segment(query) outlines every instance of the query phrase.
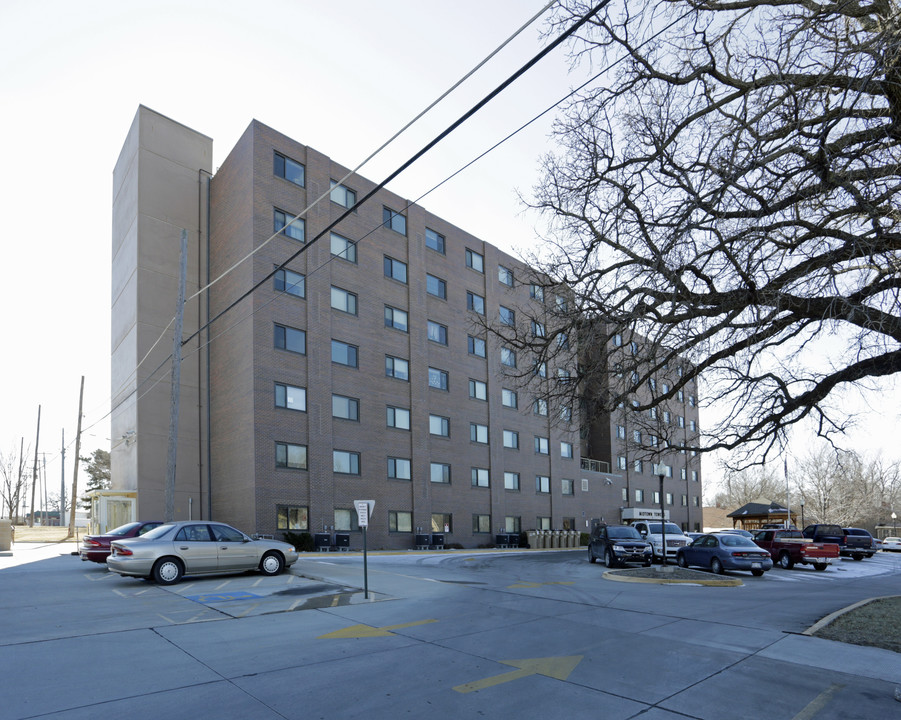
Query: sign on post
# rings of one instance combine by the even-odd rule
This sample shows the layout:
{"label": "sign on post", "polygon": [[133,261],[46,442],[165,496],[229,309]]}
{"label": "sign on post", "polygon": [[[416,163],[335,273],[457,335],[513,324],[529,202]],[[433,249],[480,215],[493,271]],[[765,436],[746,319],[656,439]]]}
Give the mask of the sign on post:
{"label": "sign on post", "polygon": [[368,527],[370,517],[374,507],[374,500],[355,500],[354,503],[355,508],[358,515],[358,524],[361,528]]}

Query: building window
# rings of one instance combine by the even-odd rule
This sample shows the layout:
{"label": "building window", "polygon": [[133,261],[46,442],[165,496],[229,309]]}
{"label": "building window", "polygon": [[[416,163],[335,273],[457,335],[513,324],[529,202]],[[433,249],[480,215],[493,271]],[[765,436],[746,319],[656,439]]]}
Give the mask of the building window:
{"label": "building window", "polygon": [[664,410],[662,414],[662,418],[664,423],[666,424],[670,424],[671,422],[671,416],[670,411],[666,410]]}
{"label": "building window", "polygon": [[385,306],[384,317],[386,327],[396,329],[403,332],[408,332],[408,313],[403,310],[389,306]]}
{"label": "building window", "polygon": [[692,469],[691,474],[691,480],[694,482],[698,482],[698,471]]}
{"label": "building window", "polygon": [[434,463],[430,463],[430,480],[432,483],[447,484],[451,483],[451,466],[448,464],[432,462]]}
{"label": "building window", "polygon": [[617,466],[619,470],[625,471],[627,468],[627,458],[624,456],[618,456],[617,462]]}
{"label": "building window", "polygon": [[425,242],[427,247],[441,254],[445,254],[445,237],[430,228],[425,228]]}
{"label": "building window", "polygon": [[661,496],[659,491],[654,491],[653,494],[653,501],[652,501],[654,505],[659,505],[660,503]]}
{"label": "building window", "polygon": [[331,255],[352,263],[357,263],[357,248],[354,242],[346,238],[335,233],[331,233],[330,238],[330,249]]}
{"label": "building window", "polygon": [[617,438],[624,440],[626,437],[626,429],[624,425],[617,425]]}
{"label": "building window", "polygon": [[545,437],[535,436],[534,439],[534,449],[535,453],[542,454],[546,455],[549,454],[549,439]]}
{"label": "building window", "polygon": [[634,466],[633,468],[635,473],[640,474],[643,472],[643,461],[637,458],[634,462]]}
{"label": "building window", "polygon": [[356,203],[356,192],[333,180],[330,183],[330,200],[339,205],[348,209],[352,208]]}
{"label": "building window", "polygon": [[448,391],[449,387],[449,376],[448,372],[437,368],[429,367],[428,370],[428,383],[429,387],[445,391]]}
{"label": "building window", "polygon": [[466,266],[481,273],[484,273],[484,256],[467,248],[465,251],[465,258]]}
{"label": "building window", "polygon": [[483,315],[485,314],[485,301],[483,296],[467,291],[467,309],[478,314]]}
{"label": "building window", "polygon": [[502,406],[515,409],[518,407],[518,395],[516,391],[510,389],[502,388]]}
{"label": "building window", "polygon": [[506,490],[519,491],[520,489],[520,477],[519,473],[513,472],[504,472],[504,486]]}
{"label": "building window", "polygon": [[684,403],[684,391],[680,389],[680,390],[677,391],[677,397],[678,401]]}
{"label": "building window", "polygon": [[536,477],[536,493],[550,493],[550,479],[548,476],[538,475]]}
{"label": "building window", "polygon": [[561,457],[567,459],[572,459],[574,455],[574,449],[573,444],[569,442],[561,441],[560,448],[561,446]]}
{"label": "building window", "polygon": [[695,396],[691,395],[689,395],[688,399],[688,403],[690,407],[695,407],[696,403],[696,401]]}
{"label": "building window", "polygon": [[356,294],[331,285],[331,308],[353,315],[357,315],[357,298]]}
{"label": "building window", "polygon": [[305,238],[305,224],[303,219],[298,218],[294,215],[278,209],[274,209],[274,232],[283,234],[293,239],[304,242]]}
{"label": "building window", "polygon": [[453,532],[452,514],[434,513],[431,516],[431,531],[434,533],[448,533]]}
{"label": "building window", "polygon": [[628,490],[626,487],[622,487],[624,488],[621,488],[621,499],[623,504],[625,505],[628,501]]}
{"label": "building window", "polygon": [[514,278],[512,270],[504,266],[500,265],[498,267],[498,278],[499,282],[509,287],[512,287],[514,283]]}
{"label": "building window", "polygon": [[508,326],[515,326],[515,311],[505,306],[501,305],[499,308],[499,320],[501,324]]}
{"label": "building window", "polygon": [[546,333],[545,326],[540,322],[536,320],[531,320],[531,330],[532,336],[537,338],[541,338],[545,337]]}
{"label": "building window", "polygon": [[503,447],[511,449],[519,449],[519,435],[518,431],[508,430],[503,430]]}
{"label": "building window", "polygon": [[558,348],[569,349],[570,346],[568,336],[565,332],[561,332],[557,334],[556,341]]}
{"label": "building window", "polygon": [[307,447],[302,445],[293,444],[281,442],[275,442],[276,458],[276,468],[285,468],[307,470]]}
{"label": "building window", "polygon": [[551,530],[551,517],[540,516],[536,518],[536,528],[540,530]]}
{"label": "building window", "polygon": [[642,438],[642,434],[640,430],[634,430],[633,433],[633,442],[636,444],[641,444]]}
{"label": "building window", "polygon": [[517,516],[505,516],[505,532],[510,533],[521,533],[521,517]]}
{"label": "building window", "polygon": [[359,531],[360,529],[357,523],[357,515],[354,510],[343,508],[336,508],[334,511],[334,529],[337,531]]}
{"label": "building window", "polygon": [[305,185],[305,170],[303,165],[275,151],[274,156],[274,172],[275,176],[282,178],[302,187]]}
{"label": "building window", "polygon": [[408,511],[389,511],[389,516],[388,525],[389,532],[395,532],[412,533],[412,513]]}
{"label": "building window", "polygon": [[306,411],[306,389],[299,387],[277,383],[275,385],[275,407],[301,411]]}
{"label": "building window", "polygon": [[480,514],[473,514],[472,517],[473,521],[472,526],[472,530],[473,534],[487,534],[491,532],[490,515]]}
{"label": "building window", "polygon": [[542,361],[536,363],[535,368],[535,373],[537,377],[546,378],[547,376],[547,366],[546,362]]}
{"label": "building window", "polygon": [[332,417],[334,418],[355,421],[359,421],[359,413],[360,401],[355,398],[332,394]]}
{"label": "building window", "polygon": [[406,458],[387,457],[388,478],[392,479],[407,480],[411,480],[411,460]]}
{"label": "building window", "polygon": [[391,356],[385,356],[385,376],[405,381],[409,381],[409,364],[407,360]]}
{"label": "building window", "polygon": [[331,356],[332,362],[355,368],[358,367],[358,347],[338,340],[331,340]]}
{"label": "building window", "polygon": [[674,503],[674,497],[673,493],[669,492],[668,491],[665,495],[666,499],[666,504],[672,506]]}
{"label": "building window", "polygon": [[383,225],[388,228],[402,235],[406,236],[406,217],[398,212],[394,211],[387,207],[383,207]]}
{"label": "building window", "polygon": [[680,471],[680,479],[684,481],[688,479],[687,476],[687,469],[685,468],[681,468]]}
{"label": "building window", "polygon": [[515,368],[517,364],[516,352],[510,348],[502,347],[500,350],[500,359],[502,364],[506,366]]}
{"label": "building window", "polygon": [[683,507],[687,507],[688,503],[688,496],[682,493],[681,498],[681,504]]}
{"label": "building window", "polygon": [[469,379],[469,397],[476,400],[487,401],[487,383],[473,379]]}
{"label": "building window", "polygon": [[304,275],[282,268],[276,270],[274,277],[274,287],[275,291],[288,293],[301,298],[305,298],[305,279]]}
{"label": "building window", "polygon": [[277,529],[282,530],[309,530],[309,515],[307,506],[277,506]]}
{"label": "building window", "polygon": [[426,279],[426,289],[429,294],[445,300],[447,299],[447,286],[444,280],[432,275],[427,274]]}
{"label": "building window", "polygon": [[677,415],[677,424],[679,428],[683,428],[685,427],[685,423],[684,416],[679,415],[678,417]]}
{"label": "building window", "polygon": [[341,474],[360,475],[361,471],[360,466],[360,453],[356,452],[339,450],[333,450],[333,472]]}
{"label": "building window", "polygon": [[688,426],[690,431],[694,432],[697,430],[697,426],[695,421],[693,420],[689,420]]}
{"label": "building window", "polygon": [[697,496],[693,496],[692,499],[692,503],[694,507],[699,507],[699,497]]}
{"label": "building window", "polygon": [[563,495],[574,495],[574,480],[565,478],[561,480],[561,491]]}
{"label": "building window", "polygon": [[305,354],[305,331],[281,325],[274,324],[274,346],[278,349],[282,349],[300,354]]}
{"label": "building window", "polygon": [[546,417],[548,414],[548,404],[546,399],[542,398],[536,398],[533,404],[533,414]]}
{"label": "building window", "polygon": [[568,312],[569,301],[567,297],[560,295],[555,295],[555,304],[557,312],[563,314]]}
{"label": "building window", "polygon": [[445,346],[448,344],[447,335],[447,327],[434,321],[429,320],[427,323],[427,334],[428,340]]}
{"label": "building window", "polygon": [[405,284],[407,283],[407,264],[388,256],[384,256],[384,276]]}
{"label": "building window", "polygon": [[470,423],[470,435],[471,442],[486,444],[488,443],[488,426],[476,423]]}
{"label": "building window", "polygon": [[530,298],[543,302],[544,300],[544,287],[534,284],[530,284]]}
{"label": "building window", "polygon": [[635,501],[638,502],[644,502],[645,496],[644,490],[639,489],[635,489]]}
{"label": "building window", "polygon": [[434,415],[429,415],[429,430],[431,435],[446,437],[449,437],[450,418]]}
{"label": "building window", "polygon": [[486,357],[486,343],[484,339],[469,335],[468,338],[468,350],[469,354],[483,358]]}
{"label": "building window", "polygon": [[623,343],[622,335],[618,333],[612,336],[612,342],[615,347],[620,347]]}
{"label": "building window", "polygon": [[386,410],[386,419],[388,427],[405,430],[410,430],[410,410],[387,405]]}
{"label": "building window", "polygon": [[477,468],[473,467],[471,470],[471,483],[473,487],[482,487],[486,488],[489,487],[489,471],[485,468]]}

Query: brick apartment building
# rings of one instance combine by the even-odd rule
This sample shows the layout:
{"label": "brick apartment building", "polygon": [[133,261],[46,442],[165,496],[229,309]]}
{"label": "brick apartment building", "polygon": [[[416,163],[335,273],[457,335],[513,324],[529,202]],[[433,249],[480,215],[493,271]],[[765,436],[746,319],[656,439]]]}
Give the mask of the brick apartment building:
{"label": "brick apartment building", "polygon": [[[660,512],[659,482],[646,458],[649,439],[625,408],[609,416],[582,421],[579,407],[550,408],[511,375],[530,361],[502,347],[479,329],[479,319],[538,316],[549,299],[527,281],[529,270],[517,259],[384,189],[317,241],[310,242],[375,185],[357,175],[338,185],[348,171],[322,154],[254,120],[213,175],[212,139],[140,106],[114,170],[112,304],[113,488],[137,492],[139,518],[163,516],[170,398],[171,321],[176,312],[181,230],[188,230],[188,268],[180,384],[175,516],[227,521],[250,533],[357,531],[353,500],[375,500],[369,531],[370,547],[410,548],[416,533],[445,532],[445,542],[471,547],[493,542],[495,533],[543,528],[586,530],[593,518],[616,522]],[[668,445],[656,460],[667,465],[662,497],[670,519],[692,530],[702,525],[700,459],[682,446],[697,436],[697,398],[688,392],[666,415]]]}

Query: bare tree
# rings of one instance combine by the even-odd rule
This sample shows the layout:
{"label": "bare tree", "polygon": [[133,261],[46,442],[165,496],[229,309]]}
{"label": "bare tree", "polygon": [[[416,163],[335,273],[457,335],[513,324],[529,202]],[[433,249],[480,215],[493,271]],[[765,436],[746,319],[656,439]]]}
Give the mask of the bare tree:
{"label": "bare tree", "polygon": [[786,494],[784,480],[776,474],[771,466],[758,466],[737,471],[728,469],[725,473],[720,491],[716,493],[714,501],[716,506],[734,510],[746,504],[754,502],[775,502],[784,503]]}
{"label": "bare tree", "polygon": [[[529,203],[544,212],[550,226],[547,248],[530,260],[550,287],[572,288],[568,314],[559,314],[554,332],[580,338],[583,346],[606,349],[580,357],[579,382],[598,388],[596,411],[609,411],[635,397],[634,390],[684,360],[667,392],[639,398],[638,411],[669,401],[703,376],[705,400],[727,409],[720,424],[707,428],[705,449],[737,450],[736,464],[758,461],[786,441],[786,432],[800,421],[811,421],[818,435],[833,439],[853,421],[842,401],[844,392],[872,386],[901,369],[899,300],[901,233],[901,83],[899,15],[896,0],[821,2],[750,0],[659,0],[651,4],[611,3],[595,17],[572,47],[574,65],[583,61],[602,71],[598,82],[572,99],[555,126],[559,152],[544,158],[545,178]],[[553,334],[539,338],[507,333],[503,341],[539,357],[553,351]],[[568,25],[588,7],[583,0],[563,0],[555,24]],[[625,351],[632,336],[641,337],[646,351],[636,354]],[[631,381],[619,389],[607,380],[614,368]]]}
{"label": "bare tree", "polygon": [[18,517],[19,509],[24,498],[28,482],[28,471],[26,465],[27,454],[31,451],[23,444],[18,451],[14,449],[6,453],[0,452],[0,502],[2,502],[2,510],[0,514],[13,519]]}

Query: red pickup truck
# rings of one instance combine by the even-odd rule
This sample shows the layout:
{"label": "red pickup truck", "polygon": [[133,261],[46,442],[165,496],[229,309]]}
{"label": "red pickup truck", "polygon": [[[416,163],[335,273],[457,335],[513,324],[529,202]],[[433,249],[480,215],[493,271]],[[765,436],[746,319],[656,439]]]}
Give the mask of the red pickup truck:
{"label": "red pickup truck", "polygon": [[784,529],[764,529],[756,532],[753,537],[754,542],[760,547],[769,551],[774,563],[785,569],[790,569],[796,564],[812,564],[815,569],[824,570],[831,563],[840,557],[840,546],[832,543],[816,543],[804,537],[801,531]]}

